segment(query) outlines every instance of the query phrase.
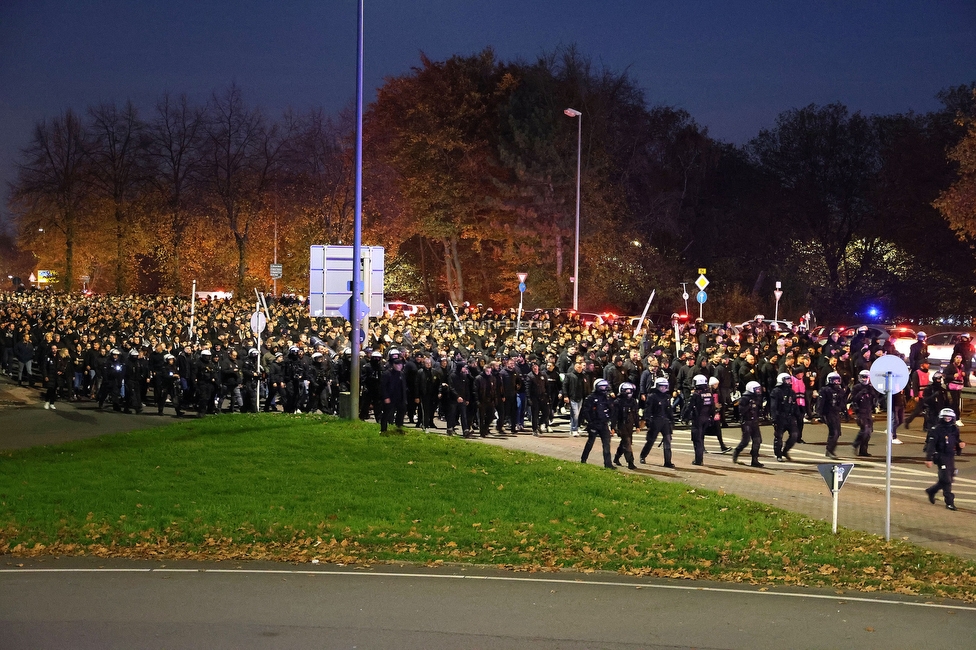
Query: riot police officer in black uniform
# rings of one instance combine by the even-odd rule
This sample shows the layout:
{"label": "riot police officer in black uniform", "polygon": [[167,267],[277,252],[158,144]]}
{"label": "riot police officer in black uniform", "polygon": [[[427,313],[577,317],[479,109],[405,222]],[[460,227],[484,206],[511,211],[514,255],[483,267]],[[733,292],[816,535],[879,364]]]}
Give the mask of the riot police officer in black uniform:
{"label": "riot police officer in black uniform", "polygon": [[597,436],[601,438],[603,450],[604,466],[609,469],[616,469],[611,460],[610,443],[610,435],[611,404],[609,396],[610,384],[607,380],[601,379],[595,382],[593,392],[584,399],[580,414],[580,426],[585,428],[589,434],[580,461],[585,464]]}
{"label": "riot police officer in black uniform", "polygon": [[709,389],[707,378],[701,374],[693,376],[694,391],[683,412],[682,419],[691,423],[691,436],[694,448],[695,458],[692,464],[698,466],[703,466],[704,444],[704,433],[706,428],[715,420],[716,414],[714,398],[712,393]]}
{"label": "riot police officer in black uniform", "polygon": [[643,414],[647,431],[646,442],[640,453],[640,461],[643,465],[659,433],[661,434],[664,454],[664,467],[673,468],[671,443],[674,421],[674,414],[671,404],[671,398],[668,378],[662,376],[654,380],[654,390],[647,392]]}
{"label": "riot police officer in black uniform", "polygon": [[954,503],[954,497],[951,487],[955,473],[954,458],[966,444],[960,440],[955,411],[950,408],[943,408],[940,412],[939,422],[930,430],[925,444],[926,460],[926,466],[931,468],[934,462],[938,468],[938,482],[926,489],[930,503],[935,504],[935,495],[942,490],[947,510],[956,510]]}
{"label": "riot police officer in black uniform", "polygon": [[747,383],[745,389],[740,398],[738,406],[742,439],[732,453],[732,463],[737,464],[740,455],[751,441],[752,445],[751,452],[752,459],[751,466],[760,468],[765,466],[759,461],[759,456],[762,440],[759,422],[762,387],[758,382],[752,381]]}
{"label": "riot police officer in black uniform", "polygon": [[818,417],[826,424],[828,431],[828,436],[825,455],[833,460],[840,460],[835,452],[841,433],[841,413],[846,411],[846,397],[845,392],[841,385],[841,375],[836,372],[830,372],[827,377],[827,383],[821,388],[818,404]]}
{"label": "riot police officer in black uniform", "polygon": [[611,413],[611,431],[617,435],[620,439],[614,458],[614,463],[619,466],[621,454],[627,461],[629,469],[635,469],[632,443],[634,432],[639,424],[639,406],[634,396],[636,388],[632,382],[622,382],[618,388],[619,396],[613,401]]}
{"label": "riot police officer in black uniform", "polygon": [[[786,372],[778,374],[777,384],[770,393],[770,414],[774,429],[774,453],[778,462],[792,461],[788,453],[795,444],[798,438],[796,422],[798,410],[795,393],[792,387],[792,376]],[[787,434],[784,444],[783,433]]]}

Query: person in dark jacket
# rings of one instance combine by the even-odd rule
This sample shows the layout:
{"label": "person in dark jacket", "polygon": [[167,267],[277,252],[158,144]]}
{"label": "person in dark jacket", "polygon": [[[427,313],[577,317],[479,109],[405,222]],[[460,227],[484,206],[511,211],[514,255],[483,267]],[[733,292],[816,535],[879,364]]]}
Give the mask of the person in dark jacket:
{"label": "person in dark jacket", "polygon": [[570,371],[565,373],[562,385],[563,402],[569,406],[570,414],[570,426],[571,434],[574,438],[579,436],[579,422],[578,424],[579,411],[585,398],[586,394],[584,387],[584,364],[581,360],[577,360]]}
{"label": "person in dark jacket", "polygon": [[197,404],[198,417],[215,413],[215,394],[218,384],[218,370],[212,361],[212,351],[206,348],[200,351],[200,357],[195,369]]}
{"label": "person in dark jacket", "polygon": [[703,466],[704,444],[704,434],[706,429],[712,422],[717,420],[714,397],[708,385],[707,377],[699,374],[694,377],[695,390],[683,412],[682,419],[691,423],[691,436],[694,448],[695,457],[692,465]]}
{"label": "person in dark jacket", "polygon": [[498,379],[494,374],[494,364],[488,363],[474,381],[474,396],[477,404],[480,434],[482,438],[487,437],[496,409],[499,398],[499,388]]}
{"label": "person in dark jacket", "polygon": [[17,377],[18,385],[24,385],[25,376],[29,386],[33,387],[34,383],[33,376],[33,362],[35,354],[35,349],[31,342],[30,335],[24,334],[21,339],[14,347],[13,357],[17,363]]}
{"label": "person in dark jacket", "polygon": [[827,377],[827,382],[821,390],[818,402],[818,417],[826,424],[828,431],[828,436],[825,455],[832,460],[840,460],[836,453],[836,447],[841,435],[841,428],[840,421],[842,412],[846,412],[846,395],[841,383],[841,375],[836,372],[830,372]]}
{"label": "person in dark jacket", "polygon": [[762,388],[758,381],[748,382],[740,398],[738,406],[740,423],[742,434],[740,442],[732,452],[732,462],[737,465],[739,457],[751,441],[752,445],[751,452],[752,459],[751,466],[760,468],[765,466],[759,461],[760,448],[762,441],[761,433],[759,424],[760,406]]}
{"label": "person in dark jacket", "polygon": [[614,458],[614,464],[619,466],[621,455],[627,460],[629,469],[635,469],[632,443],[635,430],[639,428],[639,405],[634,396],[637,387],[632,382],[622,382],[618,389],[618,395],[612,403],[610,428],[613,433],[618,436],[620,440]]}
{"label": "person in dark jacket", "polygon": [[873,430],[873,413],[875,400],[878,394],[876,390],[870,385],[870,371],[862,370],[859,374],[859,381],[851,390],[851,402],[859,428],[859,432],[851,445],[857,456],[869,457],[868,446]]}
{"label": "person in dark jacket", "polygon": [[548,433],[548,425],[550,418],[550,407],[549,396],[548,373],[541,370],[538,361],[532,361],[531,369],[525,379],[527,393],[531,408],[531,423],[533,435],[538,437],[544,428]]}
{"label": "person in dark jacket", "polygon": [[384,411],[383,419],[381,423],[381,432],[386,432],[390,423],[394,423],[398,432],[402,432],[407,405],[407,384],[403,369],[405,360],[399,350],[394,349],[388,354],[389,368],[382,373],[380,389]]}
{"label": "person in dark jacket", "polygon": [[667,377],[658,377],[654,384],[654,390],[646,394],[643,416],[647,430],[646,441],[640,453],[640,463],[644,464],[659,434],[661,434],[664,457],[664,467],[673,468],[671,443],[674,421],[674,414],[671,404],[671,393]]}
{"label": "person in dark jacket", "polygon": [[103,408],[105,400],[110,398],[114,411],[122,411],[123,393],[125,385],[126,364],[121,360],[121,351],[114,347],[110,352],[109,359],[105,367],[105,373],[97,399],[99,409]]}
{"label": "person in dark jacket", "polygon": [[163,358],[163,365],[157,372],[154,380],[157,391],[156,396],[157,414],[162,416],[167,397],[171,400],[177,417],[183,417],[183,413],[181,401],[180,378],[174,355],[166,353]]}
{"label": "person in dark jacket", "polygon": [[462,435],[466,438],[471,436],[468,414],[468,407],[471,402],[473,385],[468,367],[463,363],[458,363],[455,369],[448,378],[446,391],[447,395],[446,416],[448,435],[455,435],[457,426],[461,425]]}
{"label": "person in dark jacket", "polygon": [[54,403],[57,399],[57,392],[59,380],[58,359],[58,349],[56,345],[52,345],[47,351],[42,361],[41,373],[45,390],[46,388],[44,409],[56,410]]}
{"label": "person in dark jacket", "polygon": [[610,443],[610,435],[611,404],[609,396],[610,384],[607,380],[600,379],[596,381],[594,391],[584,399],[580,415],[580,426],[585,427],[588,433],[588,438],[581,457],[581,462],[585,464],[592,449],[597,435],[601,439],[603,450],[604,466],[609,469],[616,469],[611,460]]}
{"label": "person in dark jacket", "polygon": [[440,380],[433,368],[432,358],[425,356],[419,360],[419,367],[415,375],[414,400],[417,407],[416,427],[426,430],[437,428],[434,422],[434,418],[440,393]]}
{"label": "person in dark jacket", "polygon": [[[789,373],[781,373],[777,378],[777,383],[770,395],[770,416],[772,420],[774,429],[774,453],[777,461],[782,462],[792,460],[788,454],[798,439],[797,428],[797,396],[792,387],[793,379]],[[784,443],[784,433],[788,435]]]}
{"label": "person in dark jacket", "polygon": [[935,463],[938,467],[938,482],[926,489],[930,503],[935,504],[935,495],[942,490],[947,510],[956,510],[954,503],[954,497],[951,488],[955,473],[955,457],[965,446],[965,442],[960,440],[955,411],[949,408],[945,408],[941,410],[938,424],[930,430],[925,444],[926,458],[926,466],[931,468]]}

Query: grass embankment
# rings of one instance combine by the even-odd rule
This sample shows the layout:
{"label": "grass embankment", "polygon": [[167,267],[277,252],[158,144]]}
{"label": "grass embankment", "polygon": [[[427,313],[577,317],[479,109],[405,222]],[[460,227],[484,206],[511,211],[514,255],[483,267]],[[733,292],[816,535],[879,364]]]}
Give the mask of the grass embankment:
{"label": "grass embankment", "polygon": [[0,453],[0,551],[23,555],[51,554],[208,559],[244,558],[355,563],[401,560],[423,563],[470,562],[534,570],[566,568],[615,570],[631,574],[898,591],[976,599],[976,564],[847,529],[833,536],[827,523],[728,495],[484,445],[419,432],[381,438],[375,426],[326,418],[240,415],[215,418],[45,448]]}

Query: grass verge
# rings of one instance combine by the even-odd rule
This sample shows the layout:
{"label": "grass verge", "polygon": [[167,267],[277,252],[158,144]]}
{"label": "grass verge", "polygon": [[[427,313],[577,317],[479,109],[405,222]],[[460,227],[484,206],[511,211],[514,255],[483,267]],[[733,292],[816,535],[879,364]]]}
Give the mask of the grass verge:
{"label": "grass verge", "polygon": [[226,416],[50,447],[0,453],[0,552],[18,555],[67,554],[150,558],[318,560],[345,563],[404,561],[421,563],[464,562],[498,565],[523,570],[614,570],[625,574],[714,579],[738,582],[822,586],[976,599],[976,564],[849,529],[832,536],[829,524],[733,496],[484,445],[422,433],[382,437],[375,426],[318,416]]}

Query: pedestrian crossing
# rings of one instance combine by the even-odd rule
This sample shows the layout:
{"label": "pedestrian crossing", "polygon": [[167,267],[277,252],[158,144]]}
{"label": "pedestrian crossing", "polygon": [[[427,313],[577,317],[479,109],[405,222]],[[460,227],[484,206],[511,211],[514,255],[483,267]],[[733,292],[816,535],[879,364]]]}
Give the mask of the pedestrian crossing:
{"label": "pedestrian crossing", "polygon": [[[872,440],[872,458],[846,457],[844,452],[849,450],[858,427],[845,425],[838,451],[842,462],[855,464],[846,483],[885,490],[886,464],[884,454],[884,424],[880,431],[876,430]],[[764,441],[761,447],[761,459],[768,469],[789,471],[816,472],[816,465],[832,462],[824,456],[823,444],[797,445],[789,452],[793,462],[777,462],[774,458],[771,427],[764,426],[762,430]],[[937,479],[935,468],[926,468],[920,447],[917,454],[918,465],[908,467],[898,462],[892,463],[892,490],[925,499],[924,489],[934,484]],[[953,484],[953,491],[959,504],[976,504],[976,480],[956,477]],[[720,468],[724,464],[731,466],[731,454],[720,454],[715,437],[705,436],[705,447],[708,452],[705,458],[705,465]],[[694,451],[689,429],[679,428],[674,431],[672,442],[672,452],[693,455]],[[569,435],[569,417],[557,415],[552,430],[553,435]],[[724,444],[735,447],[740,439],[739,427],[730,427],[723,430]],[[911,430],[899,432],[898,436],[907,443],[922,445],[925,436]],[[635,436],[634,447],[639,450],[645,439],[643,430]],[[654,464],[660,464],[659,440],[650,458],[656,457]],[[749,455],[742,455],[738,462],[748,465]],[[681,467],[681,458],[674,460]]]}

